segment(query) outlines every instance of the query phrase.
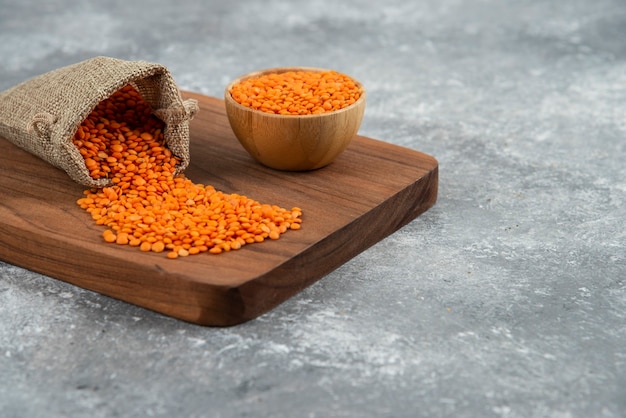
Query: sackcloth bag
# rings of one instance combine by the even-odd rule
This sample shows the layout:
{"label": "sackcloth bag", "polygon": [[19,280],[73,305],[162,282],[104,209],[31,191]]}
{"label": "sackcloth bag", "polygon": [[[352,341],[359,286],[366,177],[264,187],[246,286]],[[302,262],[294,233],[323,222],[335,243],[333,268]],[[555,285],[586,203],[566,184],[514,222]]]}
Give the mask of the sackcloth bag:
{"label": "sackcloth bag", "polygon": [[66,172],[76,182],[85,186],[97,188],[111,185],[111,179],[92,179],[83,158],[71,141],[79,126],[96,106],[124,86],[130,84],[135,87],[152,109],[154,114],[164,122],[164,136],[165,144],[179,160],[176,174],[183,172],[189,163],[189,123],[198,109],[197,101],[193,99],[183,100],[169,70],[160,64],[141,61],[128,61],[109,57],[99,56],[37,76],[0,93],[0,136]]}

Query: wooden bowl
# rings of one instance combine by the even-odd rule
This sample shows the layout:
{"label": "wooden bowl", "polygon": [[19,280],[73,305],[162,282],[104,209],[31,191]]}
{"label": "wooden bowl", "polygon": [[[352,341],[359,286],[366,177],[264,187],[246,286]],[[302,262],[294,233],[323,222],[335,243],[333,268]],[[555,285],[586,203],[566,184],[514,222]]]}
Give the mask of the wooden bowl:
{"label": "wooden bowl", "polygon": [[281,115],[268,113],[241,105],[233,99],[230,93],[232,86],[246,79],[272,73],[280,73],[290,71],[328,71],[320,68],[300,67],[283,67],[249,73],[231,82],[225,90],[225,106],[229,122],[239,142],[253,158],[262,164],[271,168],[288,171],[303,171],[316,169],[330,164],[345,150],[357,133],[364,114],[366,98],[365,89],[357,80],[352,79],[361,89],[362,93],[356,102],[342,109],[315,115]]}

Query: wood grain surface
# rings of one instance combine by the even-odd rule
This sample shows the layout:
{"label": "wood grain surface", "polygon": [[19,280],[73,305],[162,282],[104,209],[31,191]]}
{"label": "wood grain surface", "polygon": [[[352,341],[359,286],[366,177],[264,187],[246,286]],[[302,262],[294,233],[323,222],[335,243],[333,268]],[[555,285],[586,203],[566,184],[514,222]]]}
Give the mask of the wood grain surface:
{"label": "wood grain surface", "polygon": [[302,230],[286,232],[279,240],[244,246],[241,250],[216,255],[204,254],[169,260],[164,254],[144,253],[135,248],[105,243],[101,237],[103,227],[95,225],[88,214],[74,203],[82,196],[83,188],[62,172],[0,137],[0,259],[75,285],[192,323],[215,326],[230,326],[255,318],[276,306],[409,222],[435,204],[438,187],[438,163],[434,158],[419,152],[358,135],[343,154],[329,166],[311,172],[283,172],[264,167],[252,159],[236,140],[227,120],[223,100],[192,93],[184,93],[185,98],[197,98],[201,109],[191,124],[191,163],[185,174],[196,183],[210,184],[227,193],[239,193],[262,202],[288,207],[299,206],[303,211]]}

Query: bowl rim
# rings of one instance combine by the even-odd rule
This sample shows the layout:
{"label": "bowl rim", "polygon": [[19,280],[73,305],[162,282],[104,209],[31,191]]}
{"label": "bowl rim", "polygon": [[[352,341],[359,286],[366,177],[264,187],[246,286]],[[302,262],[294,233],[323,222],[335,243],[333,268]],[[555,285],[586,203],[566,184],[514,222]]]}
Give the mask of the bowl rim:
{"label": "bowl rim", "polygon": [[225,89],[224,95],[224,99],[234,106],[244,110],[268,117],[285,118],[314,118],[325,117],[348,111],[365,102],[366,96],[366,90],[361,82],[348,74],[342,73],[348,77],[358,85],[361,90],[361,94],[358,100],[351,104],[341,109],[333,111],[316,114],[292,115],[287,115],[265,112],[245,106],[236,101],[230,93],[231,88],[236,84],[245,80],[262,75],[276,73],[282,73],[290,71],[312,71],[316,72],[333,71],[338,71],[325,68],[301,66],[289,66],[287,67],[277,67],[258,70],[241,75],[230,82]]}

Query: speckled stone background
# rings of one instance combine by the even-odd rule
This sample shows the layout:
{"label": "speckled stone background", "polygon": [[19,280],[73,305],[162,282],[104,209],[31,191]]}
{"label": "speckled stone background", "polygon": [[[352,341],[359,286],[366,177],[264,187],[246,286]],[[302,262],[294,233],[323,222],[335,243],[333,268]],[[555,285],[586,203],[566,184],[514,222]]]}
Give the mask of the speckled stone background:
{"label": "speckled stone background", "polygon": [[0,0],[0,90],[43,72],[97,55],[154,61],[167,65],[182,88],[220,97],[228,81],[251,70],[286,65],[330,67],[354,76],[368,88],[368,104],[361,134],[432,154],[440,161],[440,200],[431,210],[276,309],[254,321],[232,328],[205,328],[181,322],[0,262],[0,416],[5,417],[518,417],[626,417],[626,3],[622,0],[590,0],[246,1],[142,1]]}

